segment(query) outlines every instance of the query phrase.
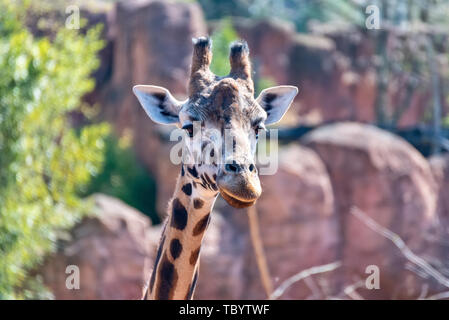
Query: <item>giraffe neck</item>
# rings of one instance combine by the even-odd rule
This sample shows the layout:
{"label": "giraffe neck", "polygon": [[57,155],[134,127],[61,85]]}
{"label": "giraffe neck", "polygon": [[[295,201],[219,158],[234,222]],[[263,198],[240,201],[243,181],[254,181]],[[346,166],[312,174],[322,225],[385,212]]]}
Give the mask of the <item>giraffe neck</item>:
{"label": "giraffe neck", "polygon": [[148,289],[143,298],[148,299],[191,299],[195,288],[198,275],[199,257],[202,240],[208,225],[211,211],[218,193],[215,183],[206,175],[199,176],[195,167],[189,168],[185,172],[183,167],[177,181],[175,192],[168,209],[168,217],[164,226]]}

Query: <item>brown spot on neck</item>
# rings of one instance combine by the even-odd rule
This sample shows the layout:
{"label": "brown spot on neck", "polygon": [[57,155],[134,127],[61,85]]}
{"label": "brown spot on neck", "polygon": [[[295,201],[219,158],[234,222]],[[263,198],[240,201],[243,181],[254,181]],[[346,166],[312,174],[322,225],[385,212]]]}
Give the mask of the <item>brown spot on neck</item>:
{"label": "brown spot on neck", "polygon": [[201,248],[199,246],[197,249],[192,252],[190,257],[189,261],[192,266],[195,265],[198,259],[200,251]]}
{"label": "brown spot on neck", "polygon": [[158,275],[158,280],[157,284],[155,297],[159,300],[167,300],[172,298],[174,293],[173,289],[176,285],[178,279],[178,275],[173,263],[170,262],[166,254],[164,256],[161,262],[161,266],[158,270],[159,274]]}
{"label": "brown spot on neck", "polygon": [[208,214],[202,218],[195,226],[193,230],[193,236],[196,236],[200,234],[204,233],[209,222],[210,216],[210,214]]}
{"label": "brown spot on neck", "polygon": [[170,243],[170,252],[172,256],[173,260],[175,260],[181,255],[183,248],[183,247],[179,239],[174,238],[176,239],[172,239]]}
{"label": "brown spot on neck", "polygon": [[201,199],[197,198],[196,197],[193,201],[194,208],[197,209],[201,209],[204,205],[204,201]]}
{"label": "brown spot on neck", "polygon": [[178,198],[175,198],[172,203],[172,209],[171,226],[179,230],[184,230],[187,224],[188,216],[188,215],[187,211],[185,207]]}

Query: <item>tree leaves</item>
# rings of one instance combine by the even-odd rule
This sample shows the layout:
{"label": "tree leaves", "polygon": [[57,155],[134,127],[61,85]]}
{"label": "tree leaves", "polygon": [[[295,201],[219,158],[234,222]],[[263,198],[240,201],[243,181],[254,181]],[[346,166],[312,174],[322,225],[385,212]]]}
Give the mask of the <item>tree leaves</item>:
{"label": "tree leaves", "polygon": [[39,281],[29,281],[28,270],[36,267],[46,253],[54,248],[58,230],[69,228],[87,212],[89,204],[78,196],[77,190],[88,183],[90,179],[99,169],[103,161],[104,144],[102,139],[110,132],[106,124],[93,125],[82,128],[79,133],[70,127],[67,113],[78,108],[82,97],[93,88],[94,83],[90,76],[99,64],[96,54],[104,45],[99,39],[101,27],[93,27],[83,36],[75,30],[59,29],[51,42],[48,38],[37,39],[27,30],[20,19],[24,8],[4,0],[0,1],[0,177],[0,299],[20,298],[41,296],[42,286],[38,285]]}

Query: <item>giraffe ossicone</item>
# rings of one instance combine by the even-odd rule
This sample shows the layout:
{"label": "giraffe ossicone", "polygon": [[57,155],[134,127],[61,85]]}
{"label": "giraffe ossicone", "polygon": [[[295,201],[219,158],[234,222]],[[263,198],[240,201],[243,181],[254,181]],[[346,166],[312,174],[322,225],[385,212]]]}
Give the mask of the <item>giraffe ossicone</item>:
{"label": "giraffe ossicone", "polygon": [[[180,101],[173,97],[167,89],[158,86],[142,85],[134,86],[133,91],[147,114],[153,121],[163,124],[174,124],[185,131],[185,150],[195,161],[182,164],[173,197],[169,204],[168,217],[165,223],[150,280],[144,295],[144,299],[191,299],[197,282],[200,250],[203,237],[208,225],[215,200],[219,193],[232,207],[243,208],[253,205],[260,196],[262,191],[254,158],[259,131],[264,130],[265,126],[279,121],[287,111],[298,91],[295,86],[280,86],[264,89],[255,100],[254,95],[254,85],[252,80],[248,46],[245,41],[236,41],[231,45],[229,57],[231,68],[229,75],[221,77],[213,74],[209,68],[212,58],[212,41],[207,37],[193,38],[193,52],[187,100]],[[201,134],[194,134],[195,126],[200,128]],[[207,157],[198,157],[198,153]]]}

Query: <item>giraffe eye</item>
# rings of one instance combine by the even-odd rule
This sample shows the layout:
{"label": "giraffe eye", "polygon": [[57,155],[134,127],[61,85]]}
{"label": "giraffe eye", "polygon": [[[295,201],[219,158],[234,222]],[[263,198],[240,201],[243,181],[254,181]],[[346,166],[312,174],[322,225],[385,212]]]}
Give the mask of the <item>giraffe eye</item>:
{"label": "giraffe eye", "polygon": [[255,130],[254,128],[255,132],[256,138],[258,138],[259,131],[262,130],[266,130],[265,125],[261,123],[262,124],[258,124],[255,128]]}
{"label": "giraffe eye", "polygon": [[186,130],[190,138],[194,137],[193,136],[193,124],[187,124],[183,126],[182,129]]}

